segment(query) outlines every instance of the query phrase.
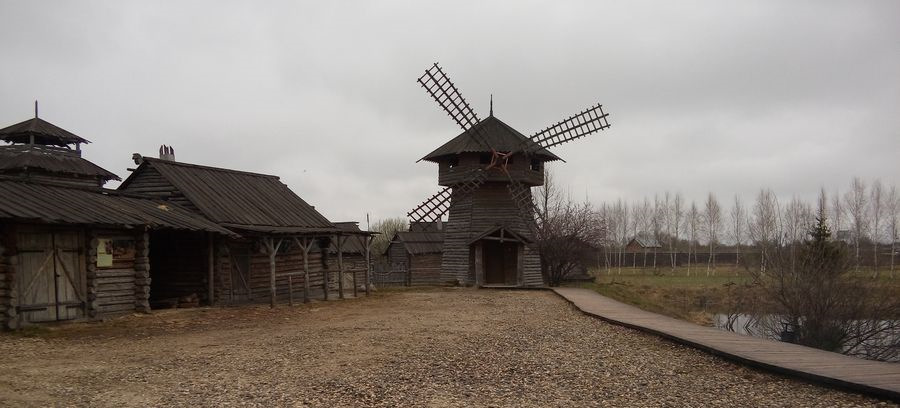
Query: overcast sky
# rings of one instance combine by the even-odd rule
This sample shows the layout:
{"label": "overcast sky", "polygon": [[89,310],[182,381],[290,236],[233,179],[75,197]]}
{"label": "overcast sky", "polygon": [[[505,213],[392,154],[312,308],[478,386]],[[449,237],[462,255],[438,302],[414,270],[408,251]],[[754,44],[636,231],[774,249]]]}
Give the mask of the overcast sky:
{"label": "overcast sky", "polygon": [[853,175],[900,186],[900,1],[523,2],[233,2],[25,2],[0,0],[0,128],[32,117],[34,99],[40,100],[40,117],[94,142],[84,148],[84,157],[125,178],[132,151],[155,156],[161,143],[175,146],[178,161],[274,174],[333,221],[400,216],[438,189],[436,164],[415,161],[461,132],[414,80],[437,60],[483,118],[493,92],[495,116],[527,135],[600,101],[610,114],[611,129],[553,149],[568,162],[549,166],[573,195],[594,201],[633,200],[667,190],[701,201],[710,190],[729,203],[736,193],[750,201],[761,186],[771,187],[779,196],[812,199],[820,186],[845,189]]}

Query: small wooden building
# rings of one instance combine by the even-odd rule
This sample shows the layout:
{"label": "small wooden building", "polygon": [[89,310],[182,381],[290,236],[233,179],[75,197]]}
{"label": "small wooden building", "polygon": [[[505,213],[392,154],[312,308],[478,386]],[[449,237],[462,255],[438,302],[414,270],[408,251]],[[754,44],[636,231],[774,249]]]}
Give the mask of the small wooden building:
{"label": "small wooden building", "polygon": [[80,146],[88,141],[40,119],[36,118],[0,130],[0,139],[12,145],[0,147],[0,323],[7,328],[14,328],[24,324],[105,317],[128,312],[149,311],[150,271],[148,230],[229,235],[233,233],[177,205],[162,201],[126,195],[100,187],[109,179],[118,179],[115,175],[82,158]]}
{"label": "small wooden building", "polygon": [[409,231],[399,232],[395,234],[386,250],[387,259],[391,271],[405,273],[407,285],[413,286],[420,285],[436,285],[444,283],[441,278],[441,264],[444,236],[440,230],[431,230],[429,231]]}
{"label": "small wooden building", "polygon": [[641,235],[637,235],[629,241],[625,247],[625,251],[631,253],[639,253],[644,252],[651,251],[655,249],[659,250],[663,247],[655,238],[647,236]]}
{"label": "small wooden building", "polygon": [[[366,273],[351,274],[352,287],[346,288],[344,276],[348,267],[343,260],[344,249],[350,240],[361,240],[368,246],[371,234],[357,229],[341,228],[328,220],[281,182],[277,176],[178,162],[169,154],[167,159],[142,158],[139,167],[118,187],[122,191],[153,196],[178,204],[241,236],[239,239],[183,233],[150,233],[150,245],[163,249],[150,252],[151,262],[158,265],[154,270],[151,300],[162,300],[197,293],[205,303],[267,301],[274,305],[277,299],[286,299],[292,303],[295,297],[328,299],[333,290],[342,298],[348,289],[356,293],[360,284],[367,289]],[[209,257],[210,261],[204,263],[202,257]]]}

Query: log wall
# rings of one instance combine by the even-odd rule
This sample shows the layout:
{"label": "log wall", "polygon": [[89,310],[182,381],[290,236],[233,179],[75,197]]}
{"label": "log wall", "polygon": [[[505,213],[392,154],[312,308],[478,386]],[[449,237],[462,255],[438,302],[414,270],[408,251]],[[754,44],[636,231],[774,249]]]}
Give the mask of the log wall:
{"label": "log wall", "polygon": [[[474,267],[475,259],[474,252],[468,243],[479,234],[492,227],[503,225],[509,230],[526,237],[531,237],[531,233],[522,220],[518,209],[513,201],[505,183],[486,183],[464,199],[451,202],[448,221],[445,227],[445,236],[441,269],[441,280],[447,282],[457,282],[468,285],[475,285]],[[526,245],[520,260],[523,264],[519,281],[521,286],[543,286],[543,278],[540,271],[540,259],[537,250],[530,245]]]}

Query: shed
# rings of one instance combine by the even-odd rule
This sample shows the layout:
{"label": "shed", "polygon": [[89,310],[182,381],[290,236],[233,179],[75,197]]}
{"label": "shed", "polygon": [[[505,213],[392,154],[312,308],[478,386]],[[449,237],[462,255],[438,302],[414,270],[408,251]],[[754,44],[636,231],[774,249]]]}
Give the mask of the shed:
{"label": "shed", "polygon": [[386,250],[388,262],[392,273],[400,273],[405,275],[407,285],[437,285],[443,283],[440,275],[444,236],[442,231],[402,231],[395,234]]}

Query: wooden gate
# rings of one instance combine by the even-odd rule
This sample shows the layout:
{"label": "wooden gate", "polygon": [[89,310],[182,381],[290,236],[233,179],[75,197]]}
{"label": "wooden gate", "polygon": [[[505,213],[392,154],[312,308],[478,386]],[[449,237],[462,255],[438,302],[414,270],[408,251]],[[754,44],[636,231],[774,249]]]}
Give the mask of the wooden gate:
{"label": "wooden gate", "polygon": [[18,234],[18,254],[20,262],[20,272],[17,277],[17,287],[19,303],[18,309],[23,322],[39,322],[76,319],[84,316],[85,304],[86,281],[81,254],[81,237],[79,232],[70,232],[23,231]]}

